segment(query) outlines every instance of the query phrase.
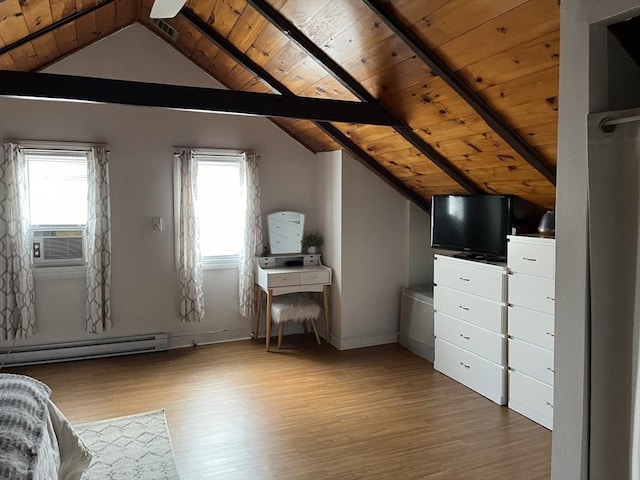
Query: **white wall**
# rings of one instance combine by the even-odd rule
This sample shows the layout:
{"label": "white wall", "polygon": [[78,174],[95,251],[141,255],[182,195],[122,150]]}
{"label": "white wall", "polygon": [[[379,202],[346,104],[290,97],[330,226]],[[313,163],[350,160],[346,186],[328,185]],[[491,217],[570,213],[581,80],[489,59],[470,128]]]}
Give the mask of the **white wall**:
{"label": "white wall", "polygon": [[342,297],[341,293],[342,277],[342,266],[341,262],[342,248],[341,236],[342,232],[342,171],[341,167],[342,157],[342,151],[326,152],[317,154],[318,186],[319,231],[323,233],[324,243],[322,250],[322,259],[325,265],[333,267],[331,298],[331,334],[339,339],[342,334]]}
{"label": "white wall", "polygon": [[[178,319],[178,299],[173,246],[172,151],[174,146],[212,147],[255,150],[261,155],[260,172],[263,214],[280,209],[300,210],[306,214],[307,231],[317,230],[316,157],[294,141],[269,121],[263,118],[194,113],[152,108],[22,100],[2,98],[0,102],[0,135],[1,139],[100,142],[107,143],[111,152],[110,162],[112,224],[112,310],[114,327],[110,335],[117,336],[138,333],[167,332],[172,335],[172,345],[190,344],[192,337],[204,342],[247,337],[251,329],[251,320],[238,316],[237,269],[205,271],[206,320],[199,324],[181,324]],[[96,74],[118,78],[202,86],[215,86],[209,76],[142,26],[134,25],[63,60],[48,71],[57,73]],[[84,280],[80,278],[61,278],[55,274],[38,272],[36,282],[38,333],[26,343],[41,344],[54,341],[83,339],[90,336],[84,332]],[[164,229],[161,233],[151,231],[151,219],[154,215],[164,218]]]}
{"label": "white wall", "polygon": [[589,415],[606,415],[606,412],[589,411],[589,380],[590,344],[588,280],[587,199],[587,136],[586,119],[588,113],[607,110],[609,102],[608,92],[607,35],[605,27],[597,22],[608,22],[630,16],[630,11],[639,7],[636,0],[614,0],[606,2],[595,0],[562,0],[561,5],[560,95],[558,141],[556,311],[554,425],[552,455],[552,479],[589,479],[589,469],[598,472],[597,455],[593,455],[589,467],[589,442],[597,443],[597,439],[589,439]]}
{"label": "white wall", "polygon": [[355,159],[343,152],[333,152],[320,155],[319,180],[319,196],[325,199],[321,204],[319,216],[325,220],[323,228],[330,228],[332,241],[339,242],[341,247],[325,254],[325,263],[334,269],[335,281],[332,289],[333,311],[333,342],[339,349],[345,349],[393,342],[397,341],[401,289],[407,282],[409,257],[408,250],[409,202]]}
{"label": "white wall", "polygon": [[[342,313],[343,319],[342,332],[343,346],[350,346],[352,339],[371,339],[367,342],[386,343],[397,341],[399,322],[400,292],[407,282],[408,264],[408,201],[359,162],[345,153],[343,157],[342,175],[343,187],[342,202],[342,266],[343,270],[342,295]],[[379,337],[379,341],[372,338]]]}

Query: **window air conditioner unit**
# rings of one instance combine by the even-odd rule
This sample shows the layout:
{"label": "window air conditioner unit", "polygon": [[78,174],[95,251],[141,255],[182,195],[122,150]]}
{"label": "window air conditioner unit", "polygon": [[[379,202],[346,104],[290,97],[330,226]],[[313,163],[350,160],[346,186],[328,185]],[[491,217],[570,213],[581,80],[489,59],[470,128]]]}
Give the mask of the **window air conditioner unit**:
{"label": "window air conditioner unit", "polygon": [[47,265],[51,266],[60,265],[81,265],[85,263],[86,259],[86,247],[85,228],[80,226],[70,227],[56,227],[42,227],[32,228],[32,254],[33,264],[43,266]]}

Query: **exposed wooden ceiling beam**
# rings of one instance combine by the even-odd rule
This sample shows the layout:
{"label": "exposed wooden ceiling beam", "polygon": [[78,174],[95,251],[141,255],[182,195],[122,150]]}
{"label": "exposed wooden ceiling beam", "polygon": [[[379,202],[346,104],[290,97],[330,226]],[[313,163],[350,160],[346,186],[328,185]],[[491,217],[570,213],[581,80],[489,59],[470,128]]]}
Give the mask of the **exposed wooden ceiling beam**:
{"label": "exposed wooden ceiling beam", "polygon": [[321,49],[290,21],[277,10],[264,0],[246,0],[248,4],[257,11],[282,33],[288,37],[310,56],[314,58],[339,82],[359,99],[366,102],[377,102],[378,100],[374,97],[363,86],[335,61]]}
{"label": "exposed wooden ceiling beam", "polygon": [[116,1],[117,0],[103,0],[90,7],[76,12],[58,21],[46,26],[41,29],[22,38],[10,44],[0,48],[0,56],[1,56],[19,47],[53,31],[65,25],[81,18],[107,5]]}
{"label": "exposed wooden ceiling beam", "polygon": [[[255,62],[237,48],[209,24],[187,7],[183,7],[179,13],[206,37],[217,45],[237,62],[275,91],[287,97],[297,97],[294,93],[262,67]],[[404,196],[427,212],[431,210],[430,203],[420,196],[394,176],[371,156],[335,127],[328,122],[315,122],[316,126],[332,138],[364,165]]]}
{"label": "exposed wooden ceiling beam", "polygon": [[527,162],[555,186],[556,182],[556,168],[550,164],[530,145],[472,89],[441,59],[432,51],[426,47],[422,41],[397,18],[389,10],[381,0],[363,0],[366,5],[377,14],[384,23],[413,50],[420,59],[426,64],[465,100],[502,139],[508,144]]}
{"label": "exposed wooden ceiling beam", "polygon": [[93,102],[167,108],[205,112],[228,113],[325,121],[348,122],[365,124],[390,125],[398,120],[377,105],[357,102],[228,90],[209,88],[159,84],[119,80],[28,72],[0,71],[0,95],[34,98]]}
{"label": "exposed wooden ceiling beam", "polygon": [[[347,89],[361,100],[367,102],[379,102],[361,84],[319,47],[291,22],[264,0],[246,0],[249,4],[266,18],[273,25],[286,35],[309,55],[314,58],[337,80]],[[481,188],[457,168],[445,157],[414,132],[411,127],[398,118],[398,125],[393,129],[448,175],[457,183],[470,193],[481,193]],[[384,108],[391,114],[396,115],[385,106]]]}

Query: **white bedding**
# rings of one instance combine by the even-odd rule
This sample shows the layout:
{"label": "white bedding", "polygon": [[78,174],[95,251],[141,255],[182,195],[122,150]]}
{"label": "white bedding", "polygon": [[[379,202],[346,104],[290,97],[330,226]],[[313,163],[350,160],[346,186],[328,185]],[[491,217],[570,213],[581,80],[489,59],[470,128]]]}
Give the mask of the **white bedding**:
{"label": "white bedding", "polygon": [[22,375],[0,374],[0,477],[4,480],[80,480],[82,473],[88,466],[91,460],[91,454],[80,439],[71,425],[49,398],[51,391],[47,386],[36,380]]}
{"label": "white bedding", "polygon": [[59,455],[59,468],[58,470],[59,480],[80,480],[82,474],[91,462],[92,455],[80,438],[75,430],[53,402],[49,400],[48,405],[49,417],[57,443],[57,448]]}

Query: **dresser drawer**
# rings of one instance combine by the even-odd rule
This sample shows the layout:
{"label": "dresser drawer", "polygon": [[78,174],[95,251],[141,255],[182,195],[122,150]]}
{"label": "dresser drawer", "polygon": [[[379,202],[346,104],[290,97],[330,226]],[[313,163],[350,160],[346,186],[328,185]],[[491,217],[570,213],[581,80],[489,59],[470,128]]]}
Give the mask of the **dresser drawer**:
{"label": "dresser drawer", "polygon": [[501,335],[465,322],[438,312],[435,313],[435,336],[450,343],[486,359],[499,364],[505,364],[506,360],[505,337]]}
{"label": "dresser drawer", "polygon": [[553,389],[552,387],[527,376],[513,371],[509,371],[509,407],[517,411],[550,429],[552,428],[553,418]]}
{"label": "dresser drawer", "polygon": [[275,258],[273,257],[259,257],[258,260],[259,266],[262,268],[275,268],[276,263],[275,262]]}
{"label": "dresser drawer", "polygon": [[554,314],[555,308],[555,280],[512,273],[508,277],[508,301],[510,305],[518,305],[549,314]]}
{"label": "dresser drawer", "polygon": [[553,352],[534,345],[511,338],[510,337],[508,342],[509,350],[509,357],[508,364],[510,369],[523,373],[535,379],[552,386],[554,385],[554,357]]}
{"label": "dresser drawer", "polygon": [[434,308],[435,310],[498,333],[504,333],[506,329],[506,305],[480,297],[465,293],[442,286],[436,286],[434,289]]}
{"label": "dresser drawer", "polygon": [[316,266],[320,264],[320,255],[304,255],[303,260],[304,267],[305,266]]}
{"label": "dresser drawer", "polygon": [[300,274],[296,272],[294,273],[290,273],[268,274],[268,287],[270,288],[286,286],[292,286],[300,284]]}
{"label": "dresser drawer", "polygon": [[554,245],[546,244],[521,243],[516,241],[510,240],[508,244],[507,260],[510,271],[549,278],[555,278],[555,249]]}
{"label": "dresser drawer", "polygon": [[469,352],[459,348],[443,340],[436,338],[435,343],[435,355],[434,368],[457,381],[465,385],[500,405],[504,405],[506,401],[506,373],[505,368]]}
{"label": "dresser drawer", "polygon": [[315,284],[326,284],[330,283],[330,272],[327,270],[315,270],[317,271],[300,272],[299,276],[299,280],[301,285]]}
{"label": "dresser drawer", "polygon": [[508,306],[508,332],[509,336],[523,340],[552,351],[554,350],[554,331],[555,316],[521,307],[515,306]]}
{"label": "dresser drawer", "polygon": [[434,284],[448,287],[497,301],[503,301],[505,290],[505,279],[504,270],[498,267],[470,261],[463,261],[449,258],[437,255],[434,264]]}

